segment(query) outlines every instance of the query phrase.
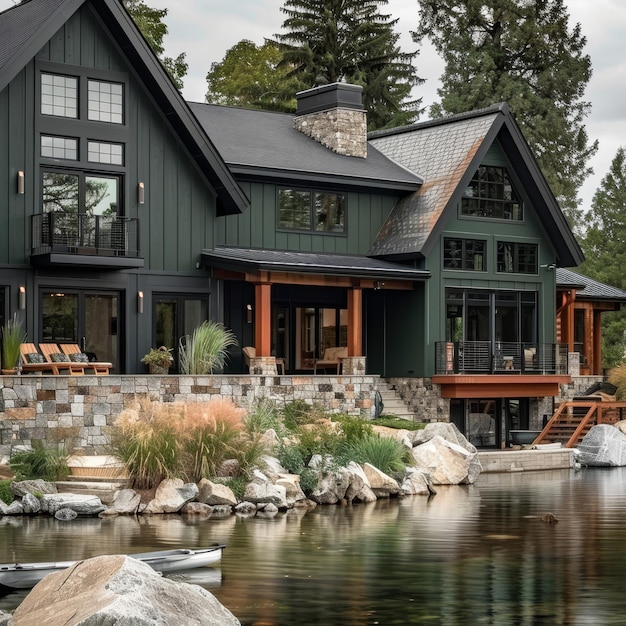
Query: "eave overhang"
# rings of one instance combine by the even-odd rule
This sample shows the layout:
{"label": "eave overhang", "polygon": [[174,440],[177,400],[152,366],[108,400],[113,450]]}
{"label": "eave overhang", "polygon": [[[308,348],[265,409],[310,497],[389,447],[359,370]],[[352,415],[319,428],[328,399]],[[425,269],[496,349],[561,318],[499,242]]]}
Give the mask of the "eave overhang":
{"label": "eave overhang", "polygon": [[503,398],[532,397],[557,397],[560,392],[560,385],[572,383],[572,377],[568,375],[436,375],[432,377],[433,384],[441,385],[441,398],[490,398],[494,397]]}

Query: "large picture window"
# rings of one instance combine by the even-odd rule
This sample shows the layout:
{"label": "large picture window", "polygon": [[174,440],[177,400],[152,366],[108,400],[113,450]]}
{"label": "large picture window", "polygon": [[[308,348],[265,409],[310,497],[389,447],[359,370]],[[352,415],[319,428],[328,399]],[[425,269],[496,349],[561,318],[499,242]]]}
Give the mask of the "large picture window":
{"label": "large picture window", "polygon": [[278,228],[326,232],[341,233],[345,232],[345,218],[347,199],[345,194],[308,190],[304,190],[281,188],[278,194]]}
{"label": "large picture window", "polygon": [[523,219],[523,209],[522,204],[517,195],[505,168],[493,166],[480,166],[477,170],[465,191],[461,203],[461,214],[465,216],[492,218],[518,221]]}

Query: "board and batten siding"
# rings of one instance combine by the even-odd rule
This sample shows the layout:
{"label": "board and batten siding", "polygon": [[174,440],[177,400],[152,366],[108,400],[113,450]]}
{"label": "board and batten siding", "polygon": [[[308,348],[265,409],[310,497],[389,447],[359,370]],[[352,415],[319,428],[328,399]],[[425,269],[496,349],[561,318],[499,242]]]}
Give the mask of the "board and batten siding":
{"label": "board and batten siding", "polygon": [[218,218],[218,229],[217,242],[221,245],[249,248],[344,254],[366,254],[379,231],[398,199],[394,196],[351,192],[347,193],[346,233],[336,233],[293,231],[278,228],[277,221],[278,185],[268,183],[248,182],[240,182],[241,187],[250,200],[251,206],[244,214]]}
{"label": "board and batten siding", "polygon": [[[126,104],[128,137],[125,143],[125,171],[122,184],[121,197],[123,215],[140,219],[140,254],[145,260],[145,271],[193,271],[202,249],[215,247],[216,202],[214,193],[150,96],[127,64],[115,41],[95,17],[88,5],[84,5],[42,48],[37,55],[11,82],[0,94],[0,133],[7,138],[0,151],[0,264],[29,264],[31,216],[41,212],[41,179],[39,167],[39,139],[36,130],[37,112],[35,108],[39,86],[37,62],[45,62],[48,68],[71,75],[73,68],[87,68],[102,72],[123,73],[127,78]],[[25,194],[15,194],[17,173],[20,169],[25,172]],[[138,205],[137,185],[141,181],[145,186],[145,204]],[[72,168],[72,162],[65,162],[65,166]]]}

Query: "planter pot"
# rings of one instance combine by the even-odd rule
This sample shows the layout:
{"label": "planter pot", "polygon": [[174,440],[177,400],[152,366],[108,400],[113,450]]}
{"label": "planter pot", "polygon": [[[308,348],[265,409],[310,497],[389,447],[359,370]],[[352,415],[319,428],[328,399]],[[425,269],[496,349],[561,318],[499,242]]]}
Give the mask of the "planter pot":
{"label": "planter pot", "polygon": [[1,369],[0,371],[2,375],[16,375],[19,373],[16,367],[12,369]]}
{"label": "planter pot", "polygon": [[163,375],[167,375],[169,372],[169,366],[161,366],[153,364],[149,364],[149,370],[150,374]]}

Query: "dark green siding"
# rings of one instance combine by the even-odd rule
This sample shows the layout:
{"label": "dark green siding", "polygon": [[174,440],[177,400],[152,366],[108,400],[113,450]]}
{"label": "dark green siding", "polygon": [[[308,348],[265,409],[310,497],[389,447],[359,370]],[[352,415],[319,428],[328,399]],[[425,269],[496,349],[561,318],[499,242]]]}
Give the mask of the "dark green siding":
{"label": "dark green siding", "polygon": [[291,232],[277,229],[277,185],[265,183],[245,182],[240,185],[251,201],[251,208],[241,215],[224,217],[219,220],[217,242],[223,245],[254,248],[347,254],[366,254],[377,234],[398,198],[389,196],[349,192],[346,222],[346,233],[341,235],[336,234]]}
{"label": "dark green siding", "polygon": [[[39,144],[35,127],[37,118],[34,108],[39,87],[35,62],[59,63],[58,70],[72,74],[72,67],[125,73],[128,78],[127,111],[126,172],[123,183],[122,201],[125,216],[140,218],[140,244],[146,270],[167,271],[193,271],[203,248],[210,248],[214,246],[215,197],[185,150],[172,132],[167,121],[155,107],[149,95],[145,94],[143,86],[128,69],[124,58],[87,6],[83,7],[38,53],[37,60],[30,63],[0,95],[0,131],[8,140],[8,152],[0,156],[0,264],[27,264],[30,251],[30,216],[41,211],[39,164],[35,149]],[[26,194],[15,194],[15,183],[18,169],[26,171]],[[140,181],[145,183],[145,205],[138,205],[137,186]]]}

